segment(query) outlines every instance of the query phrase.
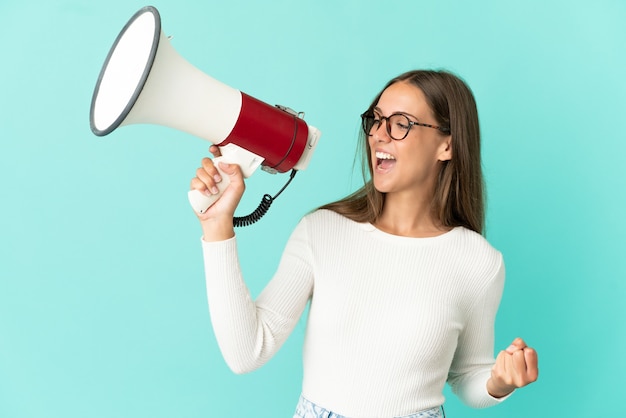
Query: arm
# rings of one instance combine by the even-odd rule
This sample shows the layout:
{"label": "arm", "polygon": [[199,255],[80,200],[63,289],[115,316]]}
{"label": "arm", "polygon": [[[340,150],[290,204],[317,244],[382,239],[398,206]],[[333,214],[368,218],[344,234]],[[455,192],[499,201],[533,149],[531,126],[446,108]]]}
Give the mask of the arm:
{"label": "arm", "polygon": [[487,382],[490,378],[492,368],[494,364],[494,329],[496,313],[500,303],[504,284],[504,266],[501,259],[499,267],[490,281],[477,299],[468,315],[466,323],[459,336],[457,348],[449,373],[448,381],[453,391],[463,402],[472,407],[479,408],[491,406],[498,403],[504,399],[497,399],[489,394],[487,387]]}
{"label": "arm", "polygon": [[[245,188],[241,172],[237,166],[220,165],[222,169],[230,178],[230,183],[220,198],[203,214],[197,214],[202,226],[203,234],[202,240],[206,278],[207,293],[211,318],[219,346],[226,361],[233,371],[240,373],[251,371],[265,363],[279,349],[293,329],[305,308],[312,290],[312,278],[306,242],[306,232],[304,226],[298,228],[292,236],[283,257],[278,272],[255,302],[252,298],[241,274],[233,225],[234,212]],[[220,177],[210,158],[205,158],[191,183],[191,187],[205,193],[211,193]],[[218,156],[217,147],[211,147],[211,152]]]}
{"label": "arm", "polygon": [[501,298],[504,281],[504,266],[502,265],[484,296],[474,307],[467,326],[460,335],[457,351],[449,375],[449,381],[455,393],[468,405],[476,407],[486,407],[500,402],[505,399],[516,389],[527,385],[537,380],[538,376],[538,361],[536,351],[528,346],[521,338],[516,338],[506,350],[501,351],[493,362],[493,351],[494,339],[493,332],[495,317]]}
{"label": "arm", "polygon": [[286,248],[277,272],[256,300],[253,300],[241,274],[239,265],[235,237],[223,242],[203,243],[208,301],[213,328],[221,351],[229,367],[236,373],[243,373],[251,371],[266,363],[279,349],[293,330],[302,314],[311,295],[313,286],[313,278],[307,254],[304,225],[301,224],[293,233]]}

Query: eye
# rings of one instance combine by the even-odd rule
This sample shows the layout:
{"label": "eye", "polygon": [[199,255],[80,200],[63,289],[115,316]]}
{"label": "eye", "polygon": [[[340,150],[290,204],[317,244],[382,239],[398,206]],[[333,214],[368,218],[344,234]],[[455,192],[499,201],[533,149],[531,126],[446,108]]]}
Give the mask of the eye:
{"label": "eye", "polygon": [[405,132],[409,130],[411,126],[410,120],[405,116],[400,114],[395,114],[390,117],[393,128],[399,130],[403,132]]}
{"label": "eye", "polygon": [[410,126],[410,125],[402,123],[403,122],[396,122],[395,124],[396,128],[400,129],[404,131],[408,130]]}

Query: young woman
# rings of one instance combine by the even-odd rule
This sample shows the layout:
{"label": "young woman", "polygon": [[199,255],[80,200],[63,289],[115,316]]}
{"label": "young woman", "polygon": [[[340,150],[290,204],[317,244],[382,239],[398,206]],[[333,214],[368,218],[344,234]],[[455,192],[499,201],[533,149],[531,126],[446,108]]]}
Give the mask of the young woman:
{"label": "young woman", "polygon": [[[362,144],[368,170],[364,187],[344,199],[327,205],[304,217],[291,236],[275,275],[254,302],[241,276],[232,218],[246,186],[238,166],[221,164],[231,183],[219,200],[204,215],[198,215],[201,222],[209,308],[218,343],[228,365],[239,374],[262,366],[283,344],[310,301],[303,355],[304,373],[302,393],[295,417],[440,417],[444,399],[442,392],[446,380],[465,403],[476,408],[497,404],[515,390],[538,379],[537,354],[519,338],[494,358],[494,323],[504,284],[503,256],[482,237],[484,218],[483,185],[480,157],[480,138],[476,105],[470,89],[457,77],[445,71],[410,71],[391,80],[376,97],[363,116]],[[221,179],[211,160],[205,157],[190,187],[211,194]]]}

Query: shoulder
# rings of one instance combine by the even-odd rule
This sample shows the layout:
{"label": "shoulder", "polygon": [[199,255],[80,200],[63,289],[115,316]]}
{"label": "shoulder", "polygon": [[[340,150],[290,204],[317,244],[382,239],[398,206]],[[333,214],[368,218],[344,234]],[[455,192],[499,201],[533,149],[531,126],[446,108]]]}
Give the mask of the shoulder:
{"label": "shoulder", "polygon": [[474,252],[479,252],[488,255],[496,256],[500,254],[500,252],[490,244],[488,240],[482,235],[469,229],[462,227],[458,227],[454,229],[457,234],[459,244],[468,249]]}
{"label": "shoulder", "polygon": [[496,278],[504,271],[504,263],[502,253],[491,245],[485,237],[474,231],[461,227],[454,229],[455,235],[455,239],[450,243],[455,247],[455,251],[459,260],[465,265],[470,268],[481,277]]}
{"label": "shoulder", "polygon": [[331,210],[323,209],[318,209],[304,216],[298,224],[294,232],[295,236],[305,237],[309,240],[318,241],[331,241],[349,239],[354,238],[354,235],[360,230],[359,223],[353,221]]}
{"label": "shoulder", "polygon": [[308,228],[325,229],[359,225],[357,223],[331,210],[325,209],[318,209],[304,216],[300,222],[302,224],[306,224]]}

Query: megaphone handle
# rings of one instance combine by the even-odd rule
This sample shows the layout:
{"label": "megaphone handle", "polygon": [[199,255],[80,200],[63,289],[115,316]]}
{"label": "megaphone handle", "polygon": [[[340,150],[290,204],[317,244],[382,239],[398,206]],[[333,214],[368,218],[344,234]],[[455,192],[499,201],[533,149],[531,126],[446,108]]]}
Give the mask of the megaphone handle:
{"label": "megaphone handle", "polygon": [[222,194],[224,190],[229,186],[230,180],[229,176],[219,169],[218,161],[222,161],[222,157],[218,157],[214,159],[214,163],[220,174],[222,181],[217,184],[218,189],[218,193],[213,195],[208,195],[194,189],[188,192],[188,198],[191,206],[197,213],[202,214],[206,212]]}

